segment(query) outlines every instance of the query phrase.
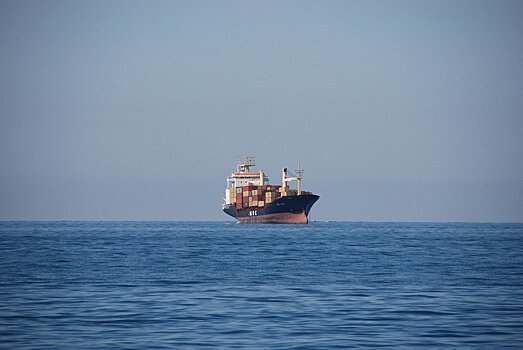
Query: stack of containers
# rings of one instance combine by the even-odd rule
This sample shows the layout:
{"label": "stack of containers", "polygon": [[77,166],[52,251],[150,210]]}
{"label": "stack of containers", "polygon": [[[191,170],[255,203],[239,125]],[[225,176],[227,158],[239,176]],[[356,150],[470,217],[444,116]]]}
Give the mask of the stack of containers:
{"label": "stack of containers", "polygon": [[265,193],[264,191],[265,187],[263,186],[259,186],[257,189],[257,206],[259,207],[263,207],[265,203],[264,202]]}
{"label": "stack of containers", "polygon": [[249,198],[250,192],[248,188],[250,186],[244,186],[243,189],[243,207],[249,207]]}
{"label": "stack of containers", "polygon": [[251,194],[252,202],[251,200],[252,206],[258,206],[258,189],[253,189],[251,193]]}
{"label": "stack of containers", "polygon": [[243,202],[242,191],[243,191],[242,187],[237,187],[236,190],[236,208],[238,209],[242,209],[243,207]]}
{"label": "stack of containers", "polygon": [[236,188],[233,187],[229,189],[229,194],[230,202],[231,204],[235,204],[236,202]]}
{"label": "stack of containers", "polygon": [[268,204],[272,202],[273,200],[274,202],[275,196],[275,192],[271,191],[267,191],[265,194],[265,202]]}
{"label": "stack of containers", "polygon": [[276,186],[276,190],[274,194],[275,196],[274,200],[280,198],[282,196],[281,191],[282,193],[282,189],[279,185],[277,188]]}

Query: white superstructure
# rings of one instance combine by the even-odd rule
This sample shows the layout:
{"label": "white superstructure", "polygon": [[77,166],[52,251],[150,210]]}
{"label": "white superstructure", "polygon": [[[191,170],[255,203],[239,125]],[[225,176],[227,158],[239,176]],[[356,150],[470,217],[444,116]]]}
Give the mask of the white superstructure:
{"label": "white superstructure", "polygon": [[251,166],[255,166],[255,157],[249,157],[245,156],[243,157],[239,157],[237,165],[237,171],[232,173],[227,179],[227,188],[225,192],[225,204],[227,205],[233,203],[234,199],[232,197],[236,195],[236,188],[244,186],[263,186],[269,182],[269,179],[261,169],[259,172],[251,172],[250,169]]}

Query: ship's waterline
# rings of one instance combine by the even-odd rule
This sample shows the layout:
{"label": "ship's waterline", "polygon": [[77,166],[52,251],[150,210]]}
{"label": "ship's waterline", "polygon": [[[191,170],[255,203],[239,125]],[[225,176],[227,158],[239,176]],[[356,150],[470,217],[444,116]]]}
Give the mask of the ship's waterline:
{"label": "ship's waterline", "polygon": [[304,224],[308,223],[308,219],[306,214],[304,213],[295,214],[291,213],[278,213],[274,214],[267,214],[259,216],[243,217],[238,217],[239,223],[279,223],[279,224],[283,223],[288,224]]}

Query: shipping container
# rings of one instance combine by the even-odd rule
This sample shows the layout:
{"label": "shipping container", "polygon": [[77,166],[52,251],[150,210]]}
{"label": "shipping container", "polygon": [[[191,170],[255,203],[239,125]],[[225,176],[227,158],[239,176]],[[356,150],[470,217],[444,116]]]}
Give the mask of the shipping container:
{"label": "shipping container", "polygon": [[265,205],[264,201],[258,201],[258,205],[259,207],[263,207]]}

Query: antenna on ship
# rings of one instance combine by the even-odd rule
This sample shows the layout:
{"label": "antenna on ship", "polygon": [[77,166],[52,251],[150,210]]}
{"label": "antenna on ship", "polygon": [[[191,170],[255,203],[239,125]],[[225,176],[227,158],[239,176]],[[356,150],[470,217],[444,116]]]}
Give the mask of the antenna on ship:
{"label": "antenna on ship", "polygon": [[297,189],[298,195],[301,195],[301,182],[302,176],[304,172],[303,168],[302,170],[301,167],[300,162],[298,162],[298,169],[295,170],[296,172],[297,185]]}
{"label": "antenna on ship", "polygon": [[295,170],[296,173],[298,177],[302,177],[302,176],[304,172],[303,168],[302,170],[301,168],[300,161],[298,164],[298,169]]}
{"label": "antenna on ship", "polygon": [[239,156],[237,165],[239,173],[240,172],[249,172],[251,166],[255,166],[255,157],[251,156]]}

